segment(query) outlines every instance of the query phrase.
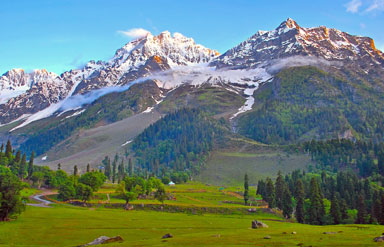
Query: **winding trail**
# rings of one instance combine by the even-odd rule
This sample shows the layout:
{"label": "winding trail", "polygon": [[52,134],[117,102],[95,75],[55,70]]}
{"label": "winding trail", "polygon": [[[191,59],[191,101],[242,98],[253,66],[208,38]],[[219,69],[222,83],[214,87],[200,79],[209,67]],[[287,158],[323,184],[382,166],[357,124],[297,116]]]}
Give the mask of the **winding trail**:
{"label": "winding trail", "polygon": [[30,206],[41,207],[50,207],[49,205],[53,203],[52,201],[49,201],[41,198],[49,195],[57,194],[57,193],[50,190],[46,190],[41,193],[42,194],[37,194],[30,197],[30,199],[31,199],[40,203],[28,203],[26,204]]}

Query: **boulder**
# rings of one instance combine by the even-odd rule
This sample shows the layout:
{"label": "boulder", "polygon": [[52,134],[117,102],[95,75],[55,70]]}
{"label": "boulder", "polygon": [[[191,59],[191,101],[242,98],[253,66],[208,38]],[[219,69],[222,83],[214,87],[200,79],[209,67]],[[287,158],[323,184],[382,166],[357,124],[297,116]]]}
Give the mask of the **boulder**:
{"label": "boulder", "polygon": [[265,239],[271,239],[271,236],[268,235],[263,238]]}
{"label": "boulder", "polygon": [[169,233],[165,234],[162,238],[163,239],[169,238],[173,238],[173,235]]}
{"label": "boulder", "polygon": [[255,220],[253,220],[252,223],[252,227],[253,229],[262,228],[268,228],[268,225],[267,225],[261,221]]}
{"label": "boulder", "polygon": [[294,231],[292,232],[290,233],[292,234],[296,234],[296,232]]}
{"label": "boulder", "polygon": [[112,237],[102,236],[98,238],[97,238],[93,241],[84,245],[80,245],[80,247],[90,246],[95,245],[111,243],[116,242],[123,242],[123,240],[121,236]]}
{"label": "boulder", "polygon": [[336,234],[338,232],[323,232],[323,234]]}
{"label": "boulder", "polygon": [[384,235],[382,235],[382,236],[374,238],[374,241],[377,242],[383,242],[384,240]]}
{"label": "boulder", "polygon": [[251,208],[247,210],[249,211],[247,212],[254,213],[258,210],[255,208]]}

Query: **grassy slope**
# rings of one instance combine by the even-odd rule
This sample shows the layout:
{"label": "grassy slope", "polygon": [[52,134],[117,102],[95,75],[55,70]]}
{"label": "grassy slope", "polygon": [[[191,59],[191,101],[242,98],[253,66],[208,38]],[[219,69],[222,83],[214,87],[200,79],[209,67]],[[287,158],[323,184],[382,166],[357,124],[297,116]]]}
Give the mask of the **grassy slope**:
{"label": "grassy slope", "polygon": [[47,161],[45,162],[41,160],[41,156],[37,158],[35,162],[40,165],[47,165],[52,168],[56,169],[58,163],[61,163],[63,169],[69,172],[73,172],[73,166],[77,164],[81,171],[85,169],[87,164],[89,163],[94,167],[101,162],[105,155],[112,157],[118,152],[122,152],[123,148],[121,145],[132,139],[152,123],[160,118],[160,114],[153,112],[151,113],[142,113],[111,124],[83,131],[76,135],[74,135],[59,144],[42,156],[47,155],[48,157]]}
{"label": "grassy slope", "polygon": [[[168,213],[148,211],[124,211],[119,209],[89,208],[83,208],[60,205],[50,208],[27,207],[27,211],[15,221],[0,224],[0,246],[74,246],[87,243],[100,236],[112,236],[121,235],[125,241],[120,244],[111,244],[107,246],[209,246],[295,246],[301,242],[306,246],[376,246],[381,244],[373,242],[373,238],[381,234],[383,230],[382,226],[367,225],[360,229],[355,225],[323,226],[313,226],[275,221],[277,217],[265,214],[249,215],[191,215],[180,213]],[[269,225],[269,229],[250,229],[251,221],[255,218],[260,219]],[[164,240],[160,239],[166,232],[174,235],[173,239]],[[342,233],[324,236],[323,231],[342,231]],[[282,233],[296,231],[296,235]],[[265,235],[270,235],[272,239],[264,239]]]}
{"label": "grassy slope", "polygon": [[222,186],[227,185],[241,185],[243,182],[244,174],[247,173],[251,184],[255,184],[260,179],[266,178],[267,176],[274,177],[280,169],[284,174],[297,169],[306,169],[311,163],[310,157],[306,155],[287,152],[281,148],[258,143],[247,139],[233,139],[226,149],[222,149],[212,153],[205,167],[197,178],[201,182]]}

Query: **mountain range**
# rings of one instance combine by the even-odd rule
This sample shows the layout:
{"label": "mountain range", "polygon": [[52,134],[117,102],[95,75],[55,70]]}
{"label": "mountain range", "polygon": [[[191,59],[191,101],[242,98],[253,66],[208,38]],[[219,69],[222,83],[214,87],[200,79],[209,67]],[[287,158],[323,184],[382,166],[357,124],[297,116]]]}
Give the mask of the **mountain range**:
{"label": "mountain range", "polygon": [[375,48],[374,42],[371,38],[351,35],[328,27],[303,28],[290,18],[271,31],[259,31],[248,39],[222,54],[198,44],[179,33],[163,32],[156,36],[150,34],[130,42],[118,50],[109,61],[90,61],[83,68],[71,70],[58,75],[43,69],[27,73],[21,69],[13,69],[0,76],[0,140],[10,139],[28,153],[35,149],[42,163],[85,162],[77,157],[84,155],[92,155],[91,163],[98,163],[104,155],[122,151],[127,144],[148,126],[160,119],[163,115],[184,107],[200,108],[208,112],[216,119],[222,118],[227,121],[233,134],[268,144],[289,144],[306,140],[338,138],[384,140],[384,96],[384,53]]}

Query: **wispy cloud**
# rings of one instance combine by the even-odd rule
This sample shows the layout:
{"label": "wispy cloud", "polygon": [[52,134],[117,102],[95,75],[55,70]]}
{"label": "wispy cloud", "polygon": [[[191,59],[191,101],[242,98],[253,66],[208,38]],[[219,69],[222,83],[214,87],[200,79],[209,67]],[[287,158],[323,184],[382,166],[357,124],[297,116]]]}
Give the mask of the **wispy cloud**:
{"label": "wispy cloud", "polygon": [[142,28],[135,28],[124,31],[117,31],[118,33],[122,35],[130,38],[135,39],[139,38],[144,37],[149,33],[150,33],[149,31]]}
{"label": "wispy cloud", "polygon": [[371,13],[384,11],[384,0],[352,0],[348,2],[343,6],[346,8],[346,11],[354,14],[359,13],[363,13],[361,14],[367,13]]}
{"label": "wispy cloud", "polygon": [[351,1],[346,4],[345,3],[346,10],[347,12],[356,13],[358,12],[360,7],[361,7],[362,3],[362,1],[360,0],[353,0]]}
{"label": "wispy cloud", "polygon": [[384,0],[374,0],[365,11],[367,12],[378,11],[384,11]]}

